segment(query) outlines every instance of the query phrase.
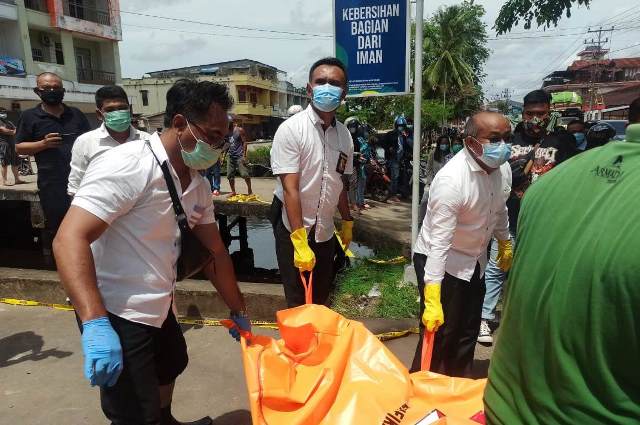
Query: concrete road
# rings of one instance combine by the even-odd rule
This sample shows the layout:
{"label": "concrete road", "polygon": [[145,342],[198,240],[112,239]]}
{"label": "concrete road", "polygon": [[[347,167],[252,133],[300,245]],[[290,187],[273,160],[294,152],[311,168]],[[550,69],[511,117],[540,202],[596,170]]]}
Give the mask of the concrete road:
{"label": "concrete road", "polygon": [[[82,375],[82,354],[79,335],[73,313],[41,307],[19,307],[0,304],[0,425],[29,424],[74,424],[101,425],[106,423],[99,404],[98,390],[89,386]],[[239,347],[222,328],[184,326],[184,330],[189,352],[190,362],[187,369],[177,382],[173,405],[174,415],[180,420],[193,420],[209,414],[217,425],[242,425],[251,423]],[[387,342],[388,346],[406,366],[411,362],[418,337],[414,335]],[[476,353],[476,375],[486,374],[490,349],[479,347]],[[277,335],[275,331],[260,329],[260,334]]]}

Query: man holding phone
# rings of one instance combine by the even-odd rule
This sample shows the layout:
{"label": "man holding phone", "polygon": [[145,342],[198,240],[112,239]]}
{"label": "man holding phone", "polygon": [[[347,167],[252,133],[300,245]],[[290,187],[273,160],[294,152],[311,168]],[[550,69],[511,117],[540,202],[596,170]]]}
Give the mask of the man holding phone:
{"label": "man holding phone", "polygon": [[67,194],[67,188],[70,166],[72,146],[77,137],[91,129],[86,117],[79,109],[65,105],[62,101],[65,91],[61,78],[54,73],[46,72],[38,75],[34,91],[42,101],[39,105],[23,112],[20,118],[15,138],[16,150],[18,154],[35,156],[37,167],[37,180],[40,201],[45,218],[44,246],[49,246],[60,224],[70,205],[70,198]]}

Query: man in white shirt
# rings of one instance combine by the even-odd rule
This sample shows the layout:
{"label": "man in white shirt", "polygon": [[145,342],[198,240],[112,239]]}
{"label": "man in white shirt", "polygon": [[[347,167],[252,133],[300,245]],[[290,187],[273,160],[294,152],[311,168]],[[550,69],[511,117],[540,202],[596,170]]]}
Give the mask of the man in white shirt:
{"label": "man in white shirt", "polygon": [[344,65],[337,58],[324,58],[313,64],[310,70],[307,92],[312,101],[306,110],[294,115],[280,125],[275,135],[271,151],[271,165],[274,175],[278,176],[271,212],[271,218],[276,244],[276,254],[288,305],[292,307],[305,303],[305,292],[300,276],[304,272],[313,272],[313,303],[326,304],[333,286],[334,275],[333,268],[335,242],[333,218],[337,207],[342,218],[341,238],[346,247],[350,244],[353,223],[348,202],[349,176],[353,170],[353,146],[350,134],[346,127],[335,119],[335,111],[346,96],[347,78]]}
{"label": "man in white shirt", "polygon": [[[168,91],[164,132],[140,143],[128,143],[103,153],[90,164],[54,242],[54,253],[62,283],[74,306],[81,325],[85,375],[92,385],[100,385],[102,410],[112,424],[151,424],[172,425],[181,424],[171,415],[171,401],[175,380],[186,367],[188,360],[185,341],[176,319],[173,299],[182,239],[188,233],[178,227],[178,219],[188,221],[187,228],[214,257],[205,272],[231,311],[231,318],[238,327],[229,332],[239,339],[238,329],[250,330],[250,324],[236,280],[232,263],[216,226],[209,184],[197,171],[208,167],[217,161],[227,130],[227,112],[233,104],[225,86],[207,81],[180,80]],[[170,195],[169,186],[174,187],[185,214],[178,217]],[[192,424],[211,424],[211,419],[206,417]]]}
{"label": "man in white shirt", "polygon": [[[465,128],[464,149],[450,160],[436,175],[430,187],[427,211],[414,250],[414,261],[421,297],[421,332],[435,332],[431,371],[451,376],[470,376],[485,290],[484,273],[487,262],[487,247],[494,235],[499,242],[498,264],[506,271],[510,267],[512,255],[506,204],[511,185],[511,171],[507,161],[510,155],[510,144],[511,128],[509,122],[501,113],[481,112],[470,118]],[[420,370],[422,343],[421,336],[412,365],[412,371]]]}
{"label": "man in white shirt", "polygon": [[72,197],[77,191],[90,162],[99,155],[112,148],[124,143],[135,140],[148,139],[150,134],[134,128],[131,124],[131,117],[129,101],[125,91],[120,86],[110,85],[101,87],[95,94],[96,111],[97,119],[103,122],[100,127],[79,136],[74,143],[72,150],[71,163],[71,171],[69,175],[67,191]]}

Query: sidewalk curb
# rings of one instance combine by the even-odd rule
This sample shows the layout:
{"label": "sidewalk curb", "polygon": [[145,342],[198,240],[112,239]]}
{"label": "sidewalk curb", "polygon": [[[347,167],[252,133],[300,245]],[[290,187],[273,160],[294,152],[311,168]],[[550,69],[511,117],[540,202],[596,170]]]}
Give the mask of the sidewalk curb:
{"label": "sidewalk curb", "polygon": [[[43,270],[4,268],[0,267],[0,297],[34,300],[45,303],[53,303],[66,304],[66,296],[59,279],[57,272]],[[209,282],[200,280],[186,280],[177,284],[175,300],[179,315],[195,317],[224,318],[228,317],[229,309],[215,289]],[[258,320],[275,321],[275,311],[287,308],[282,285],[271,284],[239,282],[240,289],[244,296],[247,307],[252,319]]]}

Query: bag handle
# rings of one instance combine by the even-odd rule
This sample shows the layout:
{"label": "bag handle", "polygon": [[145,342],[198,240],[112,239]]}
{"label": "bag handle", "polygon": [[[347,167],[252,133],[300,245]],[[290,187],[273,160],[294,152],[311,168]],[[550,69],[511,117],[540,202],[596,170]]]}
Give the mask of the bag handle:
{"label": "bag handle", "polygon": [[313,304],[313,298],[312,300],[313,290],[313,271],[309,272],[309,278],[308,282],[304,275],[304,272],[300,271],[300,276],[302,284],[305,290],[305,304]]}
{"label": "bag handle", "polygon": [[178,195],[173,178],[171,174],[166,160],[161,163],[151,147],[149,142],[147,141],[150,150],[161,169],[171,198],[173,207],[181,231],[188,231],[190,230],[187,219]]}
{"label": "bag handle", "polygon": [[426,329],[423,333],[422,350],[421,367],[421,371],[426,371],[430,370],[433,348],[433,344],[434,340],[435,332],[427,332]]}

